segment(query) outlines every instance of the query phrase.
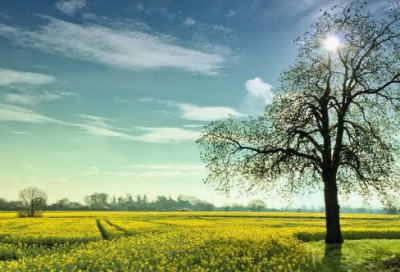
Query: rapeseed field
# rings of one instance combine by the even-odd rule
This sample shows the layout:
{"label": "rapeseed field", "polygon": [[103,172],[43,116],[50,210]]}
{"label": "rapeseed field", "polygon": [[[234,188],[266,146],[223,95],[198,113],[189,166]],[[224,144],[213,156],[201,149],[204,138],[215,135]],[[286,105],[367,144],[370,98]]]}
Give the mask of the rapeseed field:
{"label": "rapeseed field", "polygon": [[[44,218],[34,219],[18,219],[0,215],[0,271],[169,271],[301,271],[321,271],[322,267],[321,254],[310,247],[307,242],[323,240],[325,232],[325,221],[314,214],[290,214],[280,213],[275,217],[269,213],[129,213],[68,212],[70,213],[47,213]],[[400,221],[398,217],[384,216],[353,215],[343,218],[343,233],[346,240],[371,239],[400,239]]]}

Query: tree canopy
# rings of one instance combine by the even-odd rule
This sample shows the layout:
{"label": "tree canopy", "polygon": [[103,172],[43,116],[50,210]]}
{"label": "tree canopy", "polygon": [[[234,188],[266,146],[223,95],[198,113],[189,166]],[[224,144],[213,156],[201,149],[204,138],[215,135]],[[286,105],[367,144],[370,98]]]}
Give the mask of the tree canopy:
{"label": "tree canopy", "polygon": [[40,189],[35,187],[27,187],[29,188],[22,189],[19,193],[19,198],[23,206],[23,210],[18,214],[22,217],[29,217],[33,218],[35,217],[39,217],[46,207],[47,199],[47,193]]}
{"label": "tree canopy", "polygon": [[279,88],[275,90],[275,96],[272,104],[266,106],[264,115],[241,120],[232,116],[227,120],[211,122],[197,141],[202,150],[201,157],[210,172],[205,183],[216,184],[218,190],[228,193],[233,186],[238,185],[248,192],[277,190],[284,195],[291,195],[306,188],[315,189],[324,188],[327,225],[327,243],[342,243],[339,216],[338,194],[358,193],[366,198],[374,193],[384,198],[389,193],[398,193],[400,189],[398,156],[399,147],[398,143],[400,99],[400,4],[387,2],[387,12],[381,16],[370,14],[364,1],[355,1],[344,7],[336,6],[324,12],[310,32],[295,40],[299,46],[297,58],[281,75]]}

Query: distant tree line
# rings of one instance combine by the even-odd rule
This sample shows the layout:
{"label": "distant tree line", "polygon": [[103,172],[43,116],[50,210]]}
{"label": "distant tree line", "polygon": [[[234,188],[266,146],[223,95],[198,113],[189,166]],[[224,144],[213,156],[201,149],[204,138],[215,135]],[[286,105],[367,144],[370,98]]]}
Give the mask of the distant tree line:
{"label": "distant tree line", "polygon": [[[247,206],[239,203],[229,204],[225,204],[219,207],[210,202],[191,196],[186,196],[180,195],[175,199],[165,196],[157,196],[154,200],[150,200],[146,195],[139,195],[133,196],[129,193],[124,196],[111,196],[106,193],[94,193],[85,197],[83,203],[71,201],[67,198],[60,199],[50,204],[46,203],[48,198],[46,192],[34,187],[30,187],[20,191],[18,201],[8,201],[4,198],[0,198],[0,211],[18,211],[20,217],[38,217],[44,210],[51,211],[226,211],[245,212],[249,211],[256,212],[283,212],[324,212],[324,206],[316,207],[312,206],[308,207],[304,205],[300,207],[291,207],[280,209],[268,208],[264,200],[257,199],[251,200]],[[386,207],[381,209],[341,207],[341,213],[375,213],[400,214],[398,200],[392,199]]]}

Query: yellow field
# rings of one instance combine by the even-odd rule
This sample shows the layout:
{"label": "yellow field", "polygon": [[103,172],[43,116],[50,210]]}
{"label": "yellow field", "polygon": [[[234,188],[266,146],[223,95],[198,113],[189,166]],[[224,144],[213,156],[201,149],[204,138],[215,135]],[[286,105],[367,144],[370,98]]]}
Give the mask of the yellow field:
{"label": "yellow field", "polygon": [[[202,213],[191,212],[187,213],[91,212],[50,212],[44,214],[44,218],[34,219],[24,219],[12,218],[11,213],[0,213],[0,271],[227,271],[321,271],[322,263],[321,252],[314,250],[306,242],[324,239],[325,229],[325,222],[322,214],[276,213],[226,213],[222,212]],[[361,239],[400,239],[400,218],[396,216],[374,215],[342,215],[342,221],[344,238],[348,240]],[[397,248],[387,254],[396,252]]]}

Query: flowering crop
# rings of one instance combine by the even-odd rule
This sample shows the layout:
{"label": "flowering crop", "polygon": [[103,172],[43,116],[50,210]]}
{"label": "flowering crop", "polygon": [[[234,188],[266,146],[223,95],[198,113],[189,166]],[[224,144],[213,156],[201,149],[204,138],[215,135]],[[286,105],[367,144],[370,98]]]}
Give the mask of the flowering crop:
{"label": "flowering crop", "polygon": [[[67,218],[49,216],[38,219],[0,219],[0,271],[167,271],[288,271],[321,271],[321,256],[310,249],[305,242],[323,240],[325,235],[325,221],[317,217],[307,216],[292,217],[280,215],[276,217],[266,216],[238,216],[242,213],[207,213],[111,213],[89,213],[77,212],[79,216],[73,217],[74,212],[63,213]],[[373,216],[363,215],[363,217],[350,216],[342,220],[344,238],[349,240],[358,239],[400,239],[400,218],[390,216]]]}
{"label": "flowering crop", "polygon": [[28,244],[51,245],[63,243],[75,243],[101,240],[101,235],[97,227],[95,220],[83,218],[79,219],[50,219],[24,218],[22,219],[18,219],[0,220],[0,242],[17,244],[20,243]]}

